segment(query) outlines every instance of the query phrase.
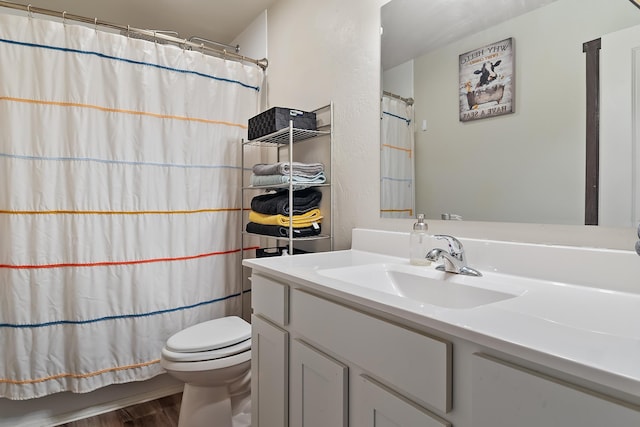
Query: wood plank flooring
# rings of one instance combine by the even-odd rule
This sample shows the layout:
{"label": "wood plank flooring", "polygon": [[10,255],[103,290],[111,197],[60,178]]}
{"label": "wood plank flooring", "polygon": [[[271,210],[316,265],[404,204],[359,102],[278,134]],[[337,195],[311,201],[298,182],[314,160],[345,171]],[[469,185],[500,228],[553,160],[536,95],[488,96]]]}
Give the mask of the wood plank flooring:
{"label": "wood plank flooring", "polygon": [[148,402],[135,405],[100,415],[64,424],[59,427],[176,427],[178,423],[178,418],[182,393],[173,395]]}

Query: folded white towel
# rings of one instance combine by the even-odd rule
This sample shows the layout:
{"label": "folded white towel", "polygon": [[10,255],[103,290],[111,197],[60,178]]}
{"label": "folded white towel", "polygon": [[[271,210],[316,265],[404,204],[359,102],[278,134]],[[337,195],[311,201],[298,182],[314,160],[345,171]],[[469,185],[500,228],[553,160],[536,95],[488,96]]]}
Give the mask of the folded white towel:
{"label": "folded white towel", "polygon": [[324,171],[324,165],[321,163],[309,163],[293,162],[290,167],[289,162],[280,162],[272,164],[257,164],[253,166],[253,173],[260,176],[269,175],[289,175],[289,170],[291,169],[293,175],[298,176],[313,178],[318,174]]}

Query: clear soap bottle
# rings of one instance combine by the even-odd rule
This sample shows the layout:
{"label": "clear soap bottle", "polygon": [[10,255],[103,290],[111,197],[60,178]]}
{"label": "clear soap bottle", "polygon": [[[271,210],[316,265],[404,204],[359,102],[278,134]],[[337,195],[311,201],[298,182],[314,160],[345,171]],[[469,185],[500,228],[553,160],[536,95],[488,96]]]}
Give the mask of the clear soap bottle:
{"label": "clear soap bottle", "polygon": [[424,214],[417,214],[417,222],[413,225],[413,229],[410,235],[410,264],[415,265],[427,266],[431,264],[431,262],[425,258],[429,249],[428,245],[430,240],[428,234],[427,235],[428,226],[424,221]]}

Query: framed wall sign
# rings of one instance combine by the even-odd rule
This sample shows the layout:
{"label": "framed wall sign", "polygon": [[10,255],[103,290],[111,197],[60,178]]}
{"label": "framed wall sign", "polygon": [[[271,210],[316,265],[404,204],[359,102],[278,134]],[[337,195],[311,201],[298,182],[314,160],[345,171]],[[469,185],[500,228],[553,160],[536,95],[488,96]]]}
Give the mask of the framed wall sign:
{"label": "framed wall sign", "polygon": [[513,37],[481,47],[465,53],[459,56],[459,120],[463,122],[514,113],[514,89],[515,85],[514,66],[514,46]]}

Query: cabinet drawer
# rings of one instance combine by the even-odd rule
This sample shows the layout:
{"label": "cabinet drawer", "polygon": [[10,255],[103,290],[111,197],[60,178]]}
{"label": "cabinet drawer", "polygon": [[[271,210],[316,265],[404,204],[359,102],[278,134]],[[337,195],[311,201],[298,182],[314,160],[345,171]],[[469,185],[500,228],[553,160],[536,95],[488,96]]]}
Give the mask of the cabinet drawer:
{"label": "cabinet drawer", "polygon": [[277,324],[284,326],[288,324],[289,287],[286,285],[255,273],[251,277],[252,285],[252,306],[254,313],[266,318]]}
{"label": "cabinet drawer", "polygon": [[293,329],[309,340],[359,366],[389,387],[409,396],[413,400],[444,412],[449,412],[451,408],[451,363],[452,344],[443,340],[433,338],[331,302],[299,290],[291,290],[291,324]]}

